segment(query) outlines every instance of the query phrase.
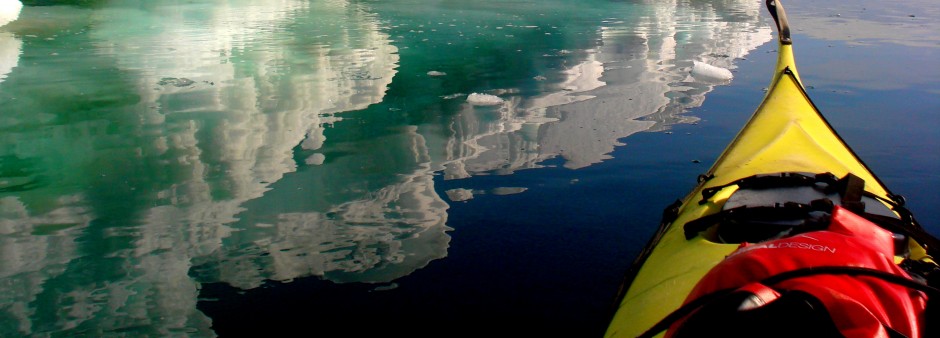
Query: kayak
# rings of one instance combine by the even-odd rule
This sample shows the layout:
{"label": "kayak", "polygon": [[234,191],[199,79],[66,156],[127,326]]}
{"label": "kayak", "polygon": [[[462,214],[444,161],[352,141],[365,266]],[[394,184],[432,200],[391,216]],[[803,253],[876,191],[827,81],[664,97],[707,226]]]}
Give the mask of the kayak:
{"label": "kayak", "polygon": [[718,334],[724,336],[780,336],[790,334],[861,336],[925,336],[926,309],[937,289],[929,281],[931,272],[938,270],[930,255],[936,255],[940,242],[924,230],[904,206],[904,197],[891,193],[833,129],[807,95],[795,64],[789,23],[780,0],[767,0],[766,5],[775,21],[778,35],[778,58],[769,89],[753,115],[689,194],[665,209],[660,227],[625,275],[605,337],[680,336]]}

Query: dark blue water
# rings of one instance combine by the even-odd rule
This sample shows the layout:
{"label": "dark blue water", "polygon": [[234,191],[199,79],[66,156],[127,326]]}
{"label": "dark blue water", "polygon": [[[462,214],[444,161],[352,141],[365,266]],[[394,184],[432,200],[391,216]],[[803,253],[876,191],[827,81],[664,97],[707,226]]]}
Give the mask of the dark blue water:
{"label": "dark blue water", "polygon": [[[664,207],[687,193],[755,109],[769,82],[776,55],[768,17],[757,2],[527,1],[465,3],[445,1],[124,1],[98,1],[89,6],[26,7],[19,20],[0,28],[0,263],[0,336],[225,336],[302,334],[322,337],[388,335],[601,336],[622,275],[654,230]],[[842,136],[894,193],[902,194],[928,231],[938,233],[940,118],[940,40],[936,34],[940,10],[936,4],[793,0],[786,3],[794,28],[797,62],[811,97]],[[693,60],[733,70],[732,82],[692,76]],[[502,101],[490,107],[467,102],[469,93],[491,94]]]}

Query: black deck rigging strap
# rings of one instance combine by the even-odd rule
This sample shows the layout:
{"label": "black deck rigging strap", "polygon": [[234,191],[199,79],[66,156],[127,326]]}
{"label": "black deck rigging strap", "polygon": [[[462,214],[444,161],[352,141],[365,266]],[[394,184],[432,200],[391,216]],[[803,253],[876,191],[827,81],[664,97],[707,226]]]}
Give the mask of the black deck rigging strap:
{"label": "black deck rigging strap", "polygon": [[793,219],[809,217],[809,213],[815,211],[831,212],[833,206],[832,202],[826,199],[820,199],[807,204],[792,202],[788,202],[773,206],[754,206],[756,207],[743,206],[720,211],[716,213],[704,216],[686,223],[683,228],[686,239],[690,240],[695,237],[701,232],[716,224],[724,223],[730,220],[752,218],[756,217],[765,218]]}
{"label": "black deck rigging strap", "polygon": [[702,190],[703,199],[699,201],[700,206],[708,202],[706,201],[718,192],[730,186],[737,185],[739,189],[765,189],[787,187],[793,187],[812,186],[820,183],[824,183],[831,187],[837,185],[838,179],[831,173],[823,173],[812,176],[800,173],[795,173],[783,172],[785,173],[753,175],[723,185],[706,188]]}
{"label": "black deck rigging strap", "polygon": [[[879,270],[861,267],[843,266],[824,266],[799,269],[785,272],[763,279],[758,283],[769,286],[793,279],[817,275],[845,275],[874,277],[893,284],[927,293],[929,297],[940,296],[940,289],[908,278]],[[652,337],[667,329],[676,322],[692,313],[696,310],[713,301],[733,293],[738,288],[729,288],[720,290],[704,295],[689,302],[673,311],[642,334],[636,337]]]}
{"label": "black deck rigging strap", "polygon": [[[827,187],[823,190],[827,193],[839,193],[848,204],[846,208],[852,209],[858,207],[862,196],[885,200],[864,190],[864,180],[851,173],[840,179],[828,172],[812,175],[801,173],[782,172],[784,173],[752,175],[723,185],[705,188],[701,191],[703,198],[699,201],[700,205],[706,204],[708,199],[712,197],[718,192],[728,187],[736,185],[740,189],[752,189],[756,190],[789,187],[799,187],[812,186],[824,183]],[[892,204],[899,204],[894,200],[887,200]],[[861,204],[862,209],[865,204]]]}
{"label": "black deck rigging strap", "polygon": [[[831,212],[832,208],[832,202],[825,199],[813,201],[809,204],[805,204],[790,202],[777,206],[741,207],[725,210],[687,222],[683,227],[686,239],[690,240],[713,225],[726,222],[737,217],[767,216],[774,215],[778,217],[792,219],[802,217],[807,217],[810,212],[816,211]],[[940,240],[926,231],[906,208],[896,205],[892,208],[901,215],[900,219],[892,217],[864,212],[856,214],[877,225],[891,232],[906,235],[925,247],[929,256],[940,257]]]}
{"label": "black deck rigging strap", "polygon": [[[737,180],[723,185],[706,188],[702,190],[703,199],[698,204],[704,204],[722,189],[735,185],[740,189],[763,189],[812,186],[825,183],[824,193],[840,193],[843,207],[893,232],[907,235],[926,247],[928,255],[940,257],[940,240],[925,231],[908,209],[904,207],[904,198],[899,195],[889,195],[887,199],[864,190],[864,180],[850,173],[840,179],[829,172],[812,175],[801,173],[786,173],[755,175]],[[685,224],[684,229],[686,238],[691,239],[709,227],[734,215],[746,215],[739,207],[704,216]],[[817,210],[826,211],[814,203],[808,209],[806,205],[781,204],[785,207],[762,207],[746,213],[758,213],[766,211],[785,214],[789,213],[790,217],[797,217],[799,213]],[[865,206],[862,200],[863,196],[884,202],[900,215],[899,219],[864,212]]]}

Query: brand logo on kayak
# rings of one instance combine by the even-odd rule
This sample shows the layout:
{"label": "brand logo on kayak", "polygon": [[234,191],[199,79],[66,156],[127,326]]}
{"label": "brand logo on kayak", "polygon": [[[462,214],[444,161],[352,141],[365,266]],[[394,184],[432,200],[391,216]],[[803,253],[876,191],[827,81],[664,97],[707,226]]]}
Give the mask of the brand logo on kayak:
{"label": "brand logo on kayak", "polygon": [[800,242],[780,242],[776,243],[770,243],[765,246],[768,248],[787,248],[804,249],[817,251],[834,253],[836,252],[836,248],[826,246],[817,244],[813,244]]}
{"label": "brand logo on kayak", "polygon": [[[836,248],[824,245],[793,241],[787,241],[783,242],[779,242],[755,244],[744,244],[728,257],[737,255],[754,250],[761,249],[799,249],[810,250],[820,252],[836,253]],[[799,236],[804,237],[814,240],[819,240],[808,236]]]}

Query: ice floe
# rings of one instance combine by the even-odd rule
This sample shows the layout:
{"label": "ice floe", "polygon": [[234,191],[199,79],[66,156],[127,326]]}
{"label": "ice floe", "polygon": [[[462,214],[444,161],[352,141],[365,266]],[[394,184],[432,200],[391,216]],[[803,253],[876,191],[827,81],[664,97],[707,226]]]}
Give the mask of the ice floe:
{"label": "ice floe", "polygon": [[17,0],[0,0],[0,26],[3,26],[17,19],[23,6],[21,2]]}
{"label": "ice floe", "polygon": [[473,191],[469,189],[459,188],[456,189],[452,189],[445,192],[449,199],[454,202],[460,202],[469,200],[473,198]]}
{"label": "ice floe", "polygon": [[693,61],[693,67],[691,71],[692,76],[700,80],[730,80],[733,76],[730,70],[724,68],[711,65],[703,62]]}
{"label": "ice floe", "polygon": [[491,193],[495,195],[507,195],[518,194],[526,191],[528,189],[524,187],[498,187],[490,190]]}
{"label": "ice floe", "polygon": [[489,106],[494,105],[501,105],[504,101],[499,97],[494,95],[475,93],[471,93],[467,98],[467,102],[473,105]]}

